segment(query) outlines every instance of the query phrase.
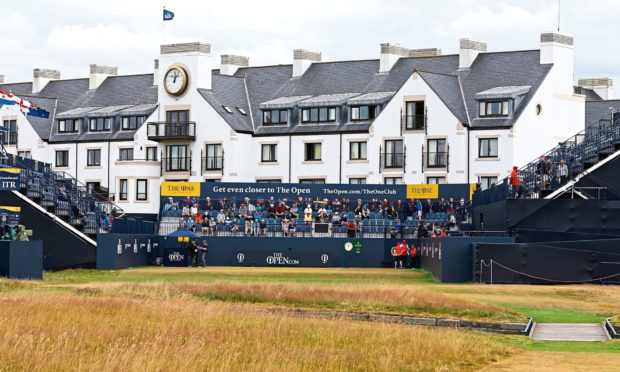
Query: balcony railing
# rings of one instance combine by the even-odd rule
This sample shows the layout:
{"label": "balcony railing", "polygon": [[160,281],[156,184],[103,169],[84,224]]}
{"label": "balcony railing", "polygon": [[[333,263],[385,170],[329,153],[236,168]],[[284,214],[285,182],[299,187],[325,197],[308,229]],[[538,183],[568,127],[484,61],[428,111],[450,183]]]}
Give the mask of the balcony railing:
{"label": "balcony railing", "polygon": [[162,172],[189,172],[191,169],[191,156],[184,157],[163,157],[161,162]]}
{"label": "balcony railing", "polygon": [[149,140],[164,140],[168,139],[172,140],[185,139],[195,139],[195,130],[196,122],[151,122],[147,124],[147,135]]}
{"label": "balcony railing", "polygon": [[202,158],[203,168],[202,166],[203,171],[219,171],[223,169],[223,156],[208,156]]}
{"label": "balcony railing", "polygon": [[5,145],[16,145],[17,143],[17,132],[0,132],[3,137],[3,141]]}
{"label": "balcony railing", "polygon": [[416,130],[425,130],[426,126],[426,115],[402,115],[402,127],[403,131]]}
{"label": "balcony railing", "polygon": [[395,153],[397,152],[380,152],[381,166],[381,170],[399,170],[404,168],[405,162],[405,153],[401,152]]}
{"label": "balcony railing", "polygon": [[422,147],[422,170],[444,169],[445,168],[448,172],[449,162],[449,146],[446,151],[425,151],[424,145]]}

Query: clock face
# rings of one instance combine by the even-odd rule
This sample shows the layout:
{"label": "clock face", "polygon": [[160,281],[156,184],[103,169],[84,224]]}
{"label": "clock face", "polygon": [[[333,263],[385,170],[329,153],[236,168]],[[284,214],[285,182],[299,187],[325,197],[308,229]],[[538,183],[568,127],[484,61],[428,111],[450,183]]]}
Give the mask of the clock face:
{"label": "clock face", "polygon": [[348,252],[352,251],[353,247],[353,244],[350,242],[346,242],[344,246],[345,250]]}
{"label": "clock face", "polygon": [[187,75],[184,69],[180,67],[176,66],[171,66],[166,73],[164,79],[164,86],[167,92],[172,95],[178,95],[182,94],[185,90],[187,86]]}

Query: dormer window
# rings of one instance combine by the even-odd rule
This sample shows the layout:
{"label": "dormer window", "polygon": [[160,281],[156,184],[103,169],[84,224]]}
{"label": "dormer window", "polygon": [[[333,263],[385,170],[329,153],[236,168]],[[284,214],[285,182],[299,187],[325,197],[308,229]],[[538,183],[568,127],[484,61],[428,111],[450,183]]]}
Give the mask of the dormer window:
{"label": "dormer window", "polygon": [[351,106],[351,121],[360,121],[371,120],[375,118],[376,114],[376,106],[369,106],[363,105],[365,106]]}
{"label": "dormer window", "polygon": [[59,120],[58,123],[58,132],[61,133],[68,133],[77,132],[79,127],[80,119],[67,119],[65,120]]}
{"label": "dormer window", "polygon": [[508,116],[509,108],[509,103],[508,99],[503,101],[481,101],[479,104],[479,117],[497,117]]}
{"label": "dormer window", "polygon": [[89,124],[90,131],[106,131],[110,130],[111,125],[112,121],[112,118],[108,117],[109,118],[91,118]]}
{"label": "dormer window", "polygon": [[142,116],[130,116],[126,117],[122,117],[122,129],[125,130],[132,130],[136,129],[140,126],[141,126],[144,121],[144,117]]}
{"label": "dormer window", "polygon": [[278,124],[287,124],[288,120],[288,110],[263,110],[263,125]]}
{"label": "dormer window", "polygon": [[323,107],[321,108],[306,108],[302,109],[302,123],[321,123],[336,122],[336,107]]}

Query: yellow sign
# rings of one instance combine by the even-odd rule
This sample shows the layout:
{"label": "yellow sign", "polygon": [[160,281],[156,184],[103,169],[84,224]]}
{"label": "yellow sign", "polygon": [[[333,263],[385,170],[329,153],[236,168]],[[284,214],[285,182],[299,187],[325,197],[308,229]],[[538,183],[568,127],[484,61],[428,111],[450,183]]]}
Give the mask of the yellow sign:
{"label": "yellow sign", "polygon": [[0,168],[0,171],[3,172],[16,174],[20,174],[20,169],[18,168]]}
{"label": "yellow sign", "polygon": [[188,196],[200,196],[200,182],[162,182],[161,187],[161,196],[179,196],[183,197]]}
{"label": "yellow sign", "polygon": [[410,199],[414,198],[417,199],[423,198],[428,199],[437,199],[439,196],[439,191],[438,184],[419,184],[421,185],[407,184],[407,198]]}
{"label": "yellow sign", "polygon": [[477,184],[475,183],[471,183],[470,186],[470,196],[469,200],[472,200],[473,194],[474,192],[477,188]]}
{"label": "yellow sign", "polygon": [[6,210],[14,212],[19,212],[21,211],[21,207],[7,206],[0,206],[0,209]]}

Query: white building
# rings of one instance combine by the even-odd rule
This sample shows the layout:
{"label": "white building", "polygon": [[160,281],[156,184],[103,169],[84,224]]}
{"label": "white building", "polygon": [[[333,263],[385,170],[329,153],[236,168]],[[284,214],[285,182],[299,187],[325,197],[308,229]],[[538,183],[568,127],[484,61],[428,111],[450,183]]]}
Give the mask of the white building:
{"label": "white building", "polygon": [[573,87],[573,38],[555,33],[543,33],[537,50],[488,52],[486,43],[461,38],[459,54],[443,55],[439,49],[409,49],[393,44],[382,44],[378,60],[321,62],[321,53],[295,49],[292,64],[251,68],[247,57],[223,55],[218,67],[208,43],[163,44],[153,74],[118,76],[116,67],[93,65],[88,79],[61,80],[59,71],[35,69],[32,83],[0,84],[3,91],[23,96],[51,113],[49,120],[22,115],[14,105],[1,108],[0,115],[5,126],[11,127],[9,151],[53,164],[55,170],[67,172],[91,187],[107,189],[121,208],[130,213],[157,213],[162,180],[247,182],[404,183],[490,183],[509,174],[513,165],[522,165],[584,128],[587,95],[590,99],[611,99],[611,80],[591,79]]}

